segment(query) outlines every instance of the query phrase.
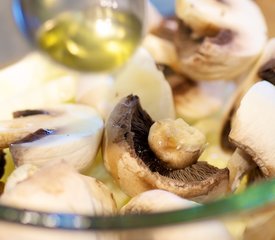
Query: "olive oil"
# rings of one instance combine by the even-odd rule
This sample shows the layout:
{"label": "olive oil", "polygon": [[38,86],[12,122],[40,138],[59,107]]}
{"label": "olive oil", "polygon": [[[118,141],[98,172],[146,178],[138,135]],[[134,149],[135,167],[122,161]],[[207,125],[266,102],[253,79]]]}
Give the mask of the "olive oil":
{"label": "olive oil", "polygon": [[60,63],[66,66],[80,71],[103,72],[114,70],[122,66],[133,53],[140,41],[142,36],[142,25],[139,19],[133,14],[108,8],[97,7],[83,12],[65,12],[55,18],[48,21],[37,31],[37,40],[38,46],[55,60]]}

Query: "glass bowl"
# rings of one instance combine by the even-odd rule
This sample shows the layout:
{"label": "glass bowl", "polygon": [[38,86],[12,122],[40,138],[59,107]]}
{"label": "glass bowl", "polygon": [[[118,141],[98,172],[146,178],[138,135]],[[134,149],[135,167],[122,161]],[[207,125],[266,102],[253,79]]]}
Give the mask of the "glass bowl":
{"label": "glass bowl", "polygon": [[[24,240],[41,239],[65,239],[69,240],[102,239],[176,239],[209,239],[205,235],[201,238],[194,238],[196,231],[200,231],[200,227],[215,220],[219,220],[223,222],[228,230],[233,239],[274,239],[275,233],[273,229],[275,212],[275,180],[270,180],[250,187],[241,193],[233,195],[223,199],[203,205],[185,209],[160,213],[136,215],[112,216],[105,217],[99,216],[90,216],[69,214],[51,213],[17,209],[0,205],[0,239]],[[260,236],[267,236],[263,238],[257,238]]]}
{"label": "glass bowl", "polygon": [[[233,239],[275,239],[275,230],[273,226],[275,225],[275,179],[258,183],[251,186],[239,193],[234,194],[227,197],[207,204],[185,209],[159,213],[136,215],[112,216],[105,217],[101,216],[92,216],[69,214],[38,212],[25,209],[18,209],[0,205],[0,239],[25,240],[53,240],[57,239],[76,240],[97,239],[110,240],[127,239],[132,240],[139,239],[144,240],[163,239],[167,240],[172,239],[207,239],[207,232],[202,234],[201,238],[195,238],[196,233],[200,232],[200,226],[216,220],[222,221]],[[168,12],[165,12],[165,8],[160,8],[163,14],[171,12],[171,5]],[[152,0],[153,3],[159,4],[161,1]],[[172,0],[169,4],[174,4]]]}

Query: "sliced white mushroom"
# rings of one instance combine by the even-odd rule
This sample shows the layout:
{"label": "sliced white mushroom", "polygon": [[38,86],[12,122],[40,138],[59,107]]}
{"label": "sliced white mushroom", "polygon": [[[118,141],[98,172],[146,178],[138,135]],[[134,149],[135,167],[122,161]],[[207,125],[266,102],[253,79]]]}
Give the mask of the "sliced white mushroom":
{"label": "sliced white mushroom", "polygon": [[223,88],[219,88],[218,86],[208,86],[203,83],[194,84],[186,88],[182,82],[182,86],[176,87],[173,93],[175,103],[176,113],[187,121],[192,123],[205,118],[210,117],[217,113],[221,109],[223,101],[221,97],[216,93],[225,91],[222,91],[228,86],[223,86]]}
{"label": "sliced white mushroom", "polygon": [[175,112],[172,91],[162,72],[157,69],[155,62],[151,55],[143,48],[139,48],[137,52],[124,68],[114,76],[114,79],[107,76],[81,76],[78,87],[77,98],[77,102],[86,104],[96,108],[101,113],[104,119],[108,116],[118,101],[122,98],[130,94],[138,94],[144,107],[155,119],[171,118],[175,118]]}
{"label": "sliced white mushroom", "polygon": [[237,86],[235,91],[229,99],[229,100],[225,106],[224,111],[222,117],[222,121],[220,133],[220,139],[221,145],[224,150],[231,151],[236,148],[229,142],[228,137],[229,133],[231,129],[231,121],[235,114],[240,104],[241,100],[245,94],[252,86],[252,85],[261,80],[267,80],[271,82],[273,81],[275,75],[274,71],[275,67],[275,39],[270,39],[264,49],[263,53],[249,73],[245,76]]}
{"label": "sliced white mushroom", "polygon": [[4,190],[6,191],[10,191],[13,188],[19,183],[27,179],[33,175],[39,168],[35,165],[31,164],[25,164],[19,167],[10,174],[8,178],[8,181],[6,182]]}
{"label": "sliced white mushroom", "polygon": [[26,110],[15,112],[16,119],[0,122],[0,147],[5,148],[9,147],[16,166],[28,163],[34,164],[40,166],[50,161],[65,161],[74,166],[77,170],[81,171],[90,166],[98,150],[101,140],[104,125],[101,117],[95,110],[87,106],[74,104],[64,104],[52,108],[33,110]]}
{"label": "sliced white mushroom", "polygon": [[[223,79],[232,80],[250,67],[255,62],[262,51],[267,40],[267,30],[264,18],[259,8],[253,1],[249,0],[240,1],[238,0],[227,0],[223,1],[211,0],[176,0],[176,12],[177,18],[171,19],[165,19],[159,28],[151,32],[158,38],[149,38],[145,40],[145,47],[156,57],[156,61],[160,60],[164,63],[162,56],[157,52],[168,52],[169,49],[174,48],[171,54],[167,53],[167,58],[166,63],[172,68],[177,71],[185,74],[190,78],[194,80],[219,80]],[[177,60],[174,59],[175,51],[177,54]],[[166,39],[165,45],[164,43],[162,39]]]}
{"label": "sliced white mushroom", "polygon": [[[143,236],[147,236],[147,234],[152,237],[150,239],[164,240],[185,239],[193,239],[197,240],[206,239],[232,239],[232,238],[223,223],[217,220],[207,220],[198,222],[182,224],[174,226],[169,227],[165,226],[158,228],[152,229],[147,232],[144,229]],[[163,212],[171,210],[176,210],[188,208],[193,207],[197,205],[196,203],[182,198],[172,193],[166,191],[160,190],[152,190],[141,193],[130,200],[128,204],[123,207],[120,212],[122,214],[135,214],[150,213]],[[122,239],[135,239],[130,233],[123,235]]]}
{"label": "sliced white mushroom", "polygon": [[[6,190],[0,199],[0,203],[10,206],[38,211],[71,213],[97,215],[110,215],[116,213],[116,205],[111,193],[104,184],[93,178],[79,174],[77,171],[67,164],[63,162],[56,164],[49,164],[39,169],[30,176],[19,182],[14,186]],[[22,171],[28,171],[27,168],[21,170],[19,166],[15,171],[21,171],[20,176],[22,175]],[[11,181],[13,181],[13,176]]]}
{"label": "sliced white mushroom", "polygon": [[275,127],[274,123],[275,119],[275,86],[266,81],[262,81],[253,85],[248,91],[243,98],[232,122],[232,128],[229,137],[235,146],[247,153],[260,169],[265,177],[275,177],[275,163],[274,159],[275,151],[275,141],[274,137]]}
{"label": "sliced white mushroom", "polygon": [[190,208],[199,205],[198,203],[182,198],[175,194],[168,191],[157,189],[146,191],[137,195],[130,200],[126,205],[121,208],[120,213],[124,215],[127,214],[132,214],[151,213],[162,212],[172,210]]}
{"label": "sliced white mushroom", "polygon": [[[137,96],[130,95],[119,102],[110,115],[106,123],[103,146],[103,156],[105,165],[107,169],[115,179],[119,185],[128,195],[133,196],[150,189],[162,189],[170,191],[184,197],[198,201],[208,201],[214,198],[223,196],[227,192],[228,176],[228,169],[219,169],[202,161],[189,165],[188,167],[177,169],[179,163],[171,164],[169,168],[164,161],[156,156],[149,146],[148,140],[148,136],[150,129],[154,122],[151,118],[142,108]],[[176,166],[175,168],[171,168],[171,165]],[[184,160],[179,160],[179,162],[184,162]],[[188,139],[186,139],[186,144],[188,143]]]}
{"label": "sliced white mushroom", "polygon": [[[211,116],[220,110],[225,98],[224,95],[228,95],[228,89],[230,89],[231,82],[227,81],[219,82],[196,82],[188,78],[180,72],[175,70],[170,67],[172,62],[177,62],[176,50],[170,42],[164,39],[158,38],[151,34],[146,36],[143,44],[146,49],[148,49],[156,61],[159,69],[163,71],[165,77],[169,83],[172,89],[175,108],[177,116],[181,117],[190,123],[192,123],[204,118]],[[159,45],[168,45],[162,47]]]}
{"label": "sliced white mushroom", "polygon": [[115,81],[115,85],[112,93],[114,97],[113,102],[113,107],[123,98],[131,94],[135,94],[139,96],[141,102],[145,109],[153,118],[157,120],[165,118],[175,118],[175,112],[172,91],[170,86],[166,80],[162,72],[158,70],[154,60],[150,54],[144,48],[140,48],[137,52],[129,62],[120,73],[116,76]]}
{"label": "sliced white mushroom", "polygon": [[169,41],[161,38],[149,33],[145,37],[143,41],[142,46],[149,51],[152,56],[156,61],[159,64],[164,64],[168,66],[173,66],[178,61],[178,57],[177,52],[173,44]]}
{"label": "sliced white mushroom", "polygon": [[223,1],[211,0],[176,0],[176,12],[178,17],[182,19],[184,23],[191,29],[193,38],[203,38],[202,42],[193,54],[187,55],[184,51],[184,46],[182,46],[182,51],[180,55],[181,62],[180,67],[182,71],[192,78],[197,80],[206,79],[210,80],[215,79],[231,79],[237,76],[244,71],[255,62],[262,51],[267,40],[267,30],[264,18],[258,6],[252,0],[227,0]]}
{"label": "sliced white mushroom", "polygon": [[106,75],[87,75],[81,74],[83,75],[79,75],[78,79],[76,95],[76,102],[81,104],[85,104],[94,108],[100,113],[103,119],[105,119],[113,107],[112,98],[113,97],[111,93],[113,87],[114,89],[115,83],[114,79],[110,76]]}

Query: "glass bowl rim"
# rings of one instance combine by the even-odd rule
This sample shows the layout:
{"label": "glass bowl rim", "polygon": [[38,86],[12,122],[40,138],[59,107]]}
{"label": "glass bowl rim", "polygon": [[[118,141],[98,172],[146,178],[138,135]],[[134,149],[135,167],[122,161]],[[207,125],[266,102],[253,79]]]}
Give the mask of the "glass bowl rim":
{"label": "glass bowl rim", "polygon": [[275,179],[271,179],[248,187],[247,189],[240,193],[230,195],[212,202],[188,208],[164,212],[154,213],[106,216],[94,216],[65,213],[58,213],[42,212],[25,209],[21,209],[3,205],[0,204],[0,221],[45,228],[57,229],[90,231],[95,230],[99,231],[104,230],[121,230],[145,228],[156,227],[160,227],[170,225],[189,223],[194,221],[198,221],[236,214],[244,214],[250,211],[253,211],[270,204],[275,204]]}
{"label": "glass bowl rim", "polygon": [[[217,217],[235,214],[239,214],[258,209],[264,206],[275,202],[275,179],[273,180],[269,180],[249,187],[241,193],[231,195],[222,199],[217,200],[213,202],[189,208],[165,212],[158,213],[126,215],[104,216],[93,216],[63,213],[58,213],[42,212],[25,209],[21,209],[3,205],[0,204],[0,222],[6,222],[45,228],[72,230],[84,230],[88,231],[93,230],[120,230],[144,228],[165,226],[175,224],[181,224]],[[14,0],[14,3],[18,1]]]}

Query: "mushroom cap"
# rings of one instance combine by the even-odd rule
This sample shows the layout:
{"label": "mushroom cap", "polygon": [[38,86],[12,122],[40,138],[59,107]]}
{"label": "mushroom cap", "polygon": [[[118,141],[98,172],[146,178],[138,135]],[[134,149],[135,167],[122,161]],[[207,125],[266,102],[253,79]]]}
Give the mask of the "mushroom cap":
{"label": "mushroom cap", "polygon": [[146,213],[163,212],[171,210],[182,209],[189,208],[194,206],[199,205],[198,203],[185,199],[173,193],[164,190],[158,189],[150,190],[141,193],[135,196],[125,205],[120,209],[120,214],[135,214]]}
{"label": "mushroom cap", "polygon": [[14,113],[19,117],[12,120],[0,122],[0,144],[2,148],[9,147],[16,166],[19,166],[25,163],[29,163],[41,166],[50,161],[58,161],[62,160],[68,162],[78,170],[82,171],[90,165],[95,157],[101,142],[104,124],[102,119],[98,113],[93,109],[87,106],[74,104],[64,104],[51,108],[36,110],[26,110]]}
{"label": "mushroom cap", "polygon": [[274,66],[275,52],[275,39],[270,39],[266,45],[263,52],[261,56],[253,67],[250,71],[241,81],[227,103],[222,117],[222,122],[220,132],[220,139],[222,148],[227,151],[231,151],[235,149],[235,146],[229,142],[228,136],[230,132],[231,128],[231,120],[233,119],[243,97],[250,88],[257,82],[264,80],[271,80],[266,78],[269,76],[272,80],[272,71],[268,70],[268,65],[270,68],[270,64],[272,61]]}
{"label": "mushroom cap", "polygon": [[[116,206],[112,194],[105,185],[94,178],[82,175],[66,163],[62,162],[58,164],[49,164],[39,169],[28,177],[21,181],[11,188],[4,192],[0,199],[2,204],[25,209],[29,209],[39,211],[72,213],[98,215],[108,215],[116,213]],[[22,171],[19,166],[15,171]]]}
{"label": "mushroom cap", "polygon": [[224,89],[228,89],[227,85],[231,84],[229,81],[219,83],[218,85],[217,82],[196,82],[188,78],[184,74],[177,72],[166,64],[158,61],[157,66],[163,73],[165,77],[169,83],[172,89],[175,108],[178,117],[182,118],[189,123],[193,123],[201,119],[211,116],[219,111],[225,98],[224,93]]}
{"label": "mushroom cap", "polygon": [[[150,236],[152,236],[152,239],[162,240],[183,239],[193,239],[197,240],[204,239],[210,240],[216,239],[220,239],[227,240],[232,239],[228,231],[222,222],[217,220],[206,220],[204,221],[197,222],[186,224],[178,225],[174,226],[157,228],[149,232]],[[163,212],[171,210],[190,208],[199,204],[192,201],[184,199],[172,193],[162,190],[151,190],[141,193],[133,198],[121,209],[120,213],[125,214],[135,214],[157,212]],[[123,239],[133,239],[129,232]]]}
{"label": "mushroom cap", "polygon": [[275,177],[275,163],[274,159],[275,153],[275,141],[274,137],[275,129],[275,87],[267,81],[262,81],[253,85],[244,96],[232,122],[232,128],[229,137],[233,144],[251,156],[265,176],[268,177]]}
{"label": "mushroom cap", "polygon": [[236,0],[216,1],[218,0],[176,0],[176,18],[167,18],[145,38],[143,45],[154,57],[157,62],[166,64],[178,72],[185,74],[191,79],[199,81],[204,80],[232,80],[248,69],[255,62],[262,51],[267,40],[267,30],[264,18],[259,8],[253,1],[249,0],[240,1]]}
{"label": "mushroom cap", "polygon": [[129,62],[120,73],[116,77],[112,95],[114,96],[113,103],[113,107],[124,97],[130,94],[134,94],[140,96],[140,100],[143,105],[145,110],[156,120],[166,118],[175,118],[175,113],[172,90],[169,84],[166,80],[162,72],[158,69],[154,60],[147,50],[143,48],[139,48],[136,53]]}
{"label": "mushroom cap", "polygon": [[[146,111],[156,119],[171,118],[175,118],[175,112],[172,92],[169,84],[166,80],[163,74],[157,67],[153,58],[146,49],[140,47],[123,69],[111,78],[110,76],[102,75],[93,76],[89,75],[81,76],[79,83],[78,81],[77,101],[94,107],[101,113],[104,120],[106,119],[114,107],[120,99],[130,94],[135,94],[141,96],[142,100],[141,101]],[[166,108],[166,112],[162,110]]]}
{"label": "mushroom cap", "polygon": [[227,0],[223,1],[211,0],[176,0],[176,15],[192,30],[192,34],[197,38],[204,37],[201,43],[193,54],[185,56],[184,45],[181,60],[180,69],[191,78],[198,80],[205,79],[209,80],[222,79],[232,79],[247,69],[250,65],[254,63],[264,47],[267,40],[267,30],[264,18],[258,6],[252,0]]}
{"label": "mushroom cap", "polygon": [[219,169],[209,165],[204,162],[199,162],[184,169],[170,169],[161,164],[161,160],[156,157],[149,147],[147,139],[149,131],[153,121],[147,113],[142,109],[137,96],[130,95],[119,102],[110,115],[106,123],[103,145],[103,157],[106,168],[113,176],[123,190],[130,196],[134,196],[141,192],[148,190],[157,188],[167,190],[188,198],[195,198],[199,201],[209,200],[218,196],[222,196],[226,191],[228,180],[228,169]]}

